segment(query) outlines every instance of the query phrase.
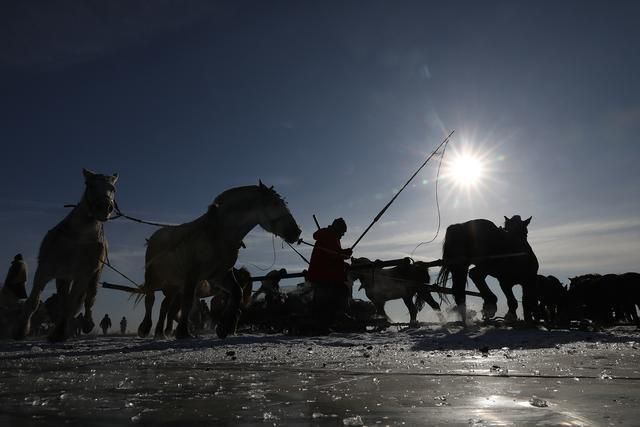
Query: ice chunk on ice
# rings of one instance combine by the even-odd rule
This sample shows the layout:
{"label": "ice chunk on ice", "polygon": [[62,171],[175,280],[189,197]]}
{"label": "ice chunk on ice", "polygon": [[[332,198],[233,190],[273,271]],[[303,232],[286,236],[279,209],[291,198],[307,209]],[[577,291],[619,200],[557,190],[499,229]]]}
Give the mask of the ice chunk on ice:
{"label": "ice chunk on ice", "polygon": [[263,420],[267,421],[278,420],[278,417],[272,413],[270,412],[265,412],[263,415]]}
{"label": "ice chunk on ice", "polygon": [[533,396],[529,401],[529,403],[533,406],[542,408],[543,407],[548,407],[548,403],[546,400]]}
{"label": "ice chunk on ice", "polygon": [[613,377],[605,371],[603,371],[600,375],[600,379],[605,380],[609,380],[613,379]]}
{"label": "ice chunk on ice", "polygon": [[343,425],[348,426],[364,426],[364,425],[363,421],[359,415],[354,416],[346,418],[343,419]]}
{"label": "ice chunk on ice", "polygon": [[506,368],[501,367],[497,365],[493,365],[490,369],[490,372],[496,373],[499,376],[508,376],[508,369]]}

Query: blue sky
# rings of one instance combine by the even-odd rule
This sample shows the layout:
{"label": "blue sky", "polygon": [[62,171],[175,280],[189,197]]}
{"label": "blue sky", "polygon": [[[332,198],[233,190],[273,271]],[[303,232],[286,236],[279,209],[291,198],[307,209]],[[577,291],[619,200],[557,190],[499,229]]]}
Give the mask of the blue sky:
{"label": "blue sky", "polygon": [[[39,240],[68,212],[62,205],[79,201],[83,188],[82,167],[102,173],[119,173],[117,200],[126,214],[178,224],[199,217],[216,195],[231,187],[266,182],[285,196],[308,241],[312,239],[314,212],[323,225],[342,215],[350,227],[342,242],[348,247],[449,130],[456,130],[442,170],[462,152],[471,152],[484,160],[485,174],[479,185],[465,190],[443,176],[438,187],[442,230],[436,242],[419,247],[415,259],[439,259],[444,227],[478,217],[500,222],[504,215],[533,216],[528,235],[544,274],[554,274],[564,281],[575,274],[637,271],[640,258],[640,150],[636,136],[640,130],[640,4],[633,1],[535,1],[368,2],[181,2],[161,1],[68,2],[55,6],[36,1],[4,2],[0,16],[0,140],[5,158],[0,173],[0,257],[7,270],[14,253],[23,252],[34,276]],[[418,243],[432,238],[438,225],[434,181],[437,163],[431,161],[359,245],[355,255],[387,259],[409,255]],[[144,240],[154,228],[119,220],[106,224],[112,263],[138,282],[143,278]],[[290,249],[257,228],[250,234],[238,262],[257,274],[270,267],[299,271],[305,265]],[[144,312],[119,292],[99,290],[95,316],[128,317],[135,328]],[[397,320],[406,315],[400,305],[392,304],[390,312]],[[102,279],[122,283],[123,279],[106,269]]]}

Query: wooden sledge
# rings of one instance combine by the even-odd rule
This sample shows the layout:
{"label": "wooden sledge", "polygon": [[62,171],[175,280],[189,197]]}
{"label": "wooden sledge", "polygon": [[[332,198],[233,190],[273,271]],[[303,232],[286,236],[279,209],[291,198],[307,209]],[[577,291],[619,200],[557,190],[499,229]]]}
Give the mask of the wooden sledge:
{"label": "wooden sledge", "polygon": [[[380,268],[407,265],[411,263],[411,258],[401,258],[384,261],[377,260],[373,261],[369,264],[365,264],[354,266],[349,266],[348,269],[353,270],[358,270],[372,268]],[[251,278],[251,282],[255,282],[265,280],[278,280],[290,278],[304,278],[307,272],[296,272],[298,273],[275,274],[268,276],[256,276]],[[128,292],[134,294],[143,294],[144,291],[136,287],[127,286],[106,282],[102,282],[102,288],[113,289]],[[443,294],[453,294],[452,289],[426,284],[424,285],[432,292],[437,292]],[[428,267],[442,266],[442,260],[437,260],[426,263]],[[465,291],[465,294],[470,296],[481,297],[480,292],[469,291]]]}

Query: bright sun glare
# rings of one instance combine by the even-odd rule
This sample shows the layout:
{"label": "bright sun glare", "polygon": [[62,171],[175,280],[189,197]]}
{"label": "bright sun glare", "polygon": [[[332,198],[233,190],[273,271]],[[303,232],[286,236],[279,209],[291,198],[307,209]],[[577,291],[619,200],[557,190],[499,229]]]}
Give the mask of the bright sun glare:
{"label": "bright sun glare", "polygon": [[484,173],[484,166],[482,160],[478,157],[467,154],[461,154],[451,161],[448,175],[453,179],[455,183],[463,187],[469,187],[476,186],[482,180]]}

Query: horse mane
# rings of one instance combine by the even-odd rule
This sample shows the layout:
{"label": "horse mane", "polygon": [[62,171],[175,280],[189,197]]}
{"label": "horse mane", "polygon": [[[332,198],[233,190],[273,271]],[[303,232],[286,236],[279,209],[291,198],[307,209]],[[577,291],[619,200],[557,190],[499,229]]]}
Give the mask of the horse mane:
{"label": "horse mane", "polygon": [[244,186],[231,188],[226,190],[218,195],[214,200],[208,207],[208,213],[216,209],[223,204],[228,203],[230,199],[231,199],[241,193],[250,190],[262,189],[264,191],[269,192],[273,196],[284,202],[284,198],[281,197],[273,187],[260,186],[252,185]]}

